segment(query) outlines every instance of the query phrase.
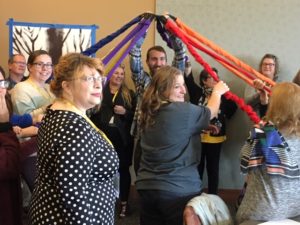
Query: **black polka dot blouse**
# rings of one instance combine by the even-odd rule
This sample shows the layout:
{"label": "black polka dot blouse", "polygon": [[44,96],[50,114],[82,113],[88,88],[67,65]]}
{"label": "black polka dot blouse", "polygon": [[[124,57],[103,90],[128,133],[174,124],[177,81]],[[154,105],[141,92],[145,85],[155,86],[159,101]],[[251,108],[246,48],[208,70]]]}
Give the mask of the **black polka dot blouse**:
{"label": "black polka dot blouse", "polygon": [[37,165],[38,171],[29,211],[30,224],[35,225],[48,224],[54,225],[59,224],[110,225],[114,225],[114,211],[116,196],[113,181],[118,168],[119,163],[117,154],[112,147],[84,118],[77,114],[69,111],[57,110],[48,109],[38,133],[38,160]]}

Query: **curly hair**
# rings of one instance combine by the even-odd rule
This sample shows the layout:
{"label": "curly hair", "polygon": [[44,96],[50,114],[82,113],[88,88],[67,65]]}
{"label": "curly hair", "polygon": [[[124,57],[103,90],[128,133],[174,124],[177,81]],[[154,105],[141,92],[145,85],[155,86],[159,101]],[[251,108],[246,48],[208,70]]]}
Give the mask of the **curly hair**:
{"label": "curly hair", "polygon": [[80,71],[82,71],[83,67],[86,66],[97,69],[101,75],[102,74],[103,74],[104,69],[103,68],[103,64],[100,59],[88,57],[79,53],[68,53],[60,58],[58,63],[55,67],[54,75],[54,79],[51,81],[50,86],[51,90],[56,97],[61,97],[63,91],[62,86],[62,82],[65,81],[70,81],[75,78]]}
{"label": "curly hair", "polygon": [[176,77],[180,75],[183,76],[182,72],[178,69],[174,67],[170,66],[163,66],[157,71],[152,80],[150,84],[144,93],[141,105],[141,114],[139,122],[140,128],[142,132],[148,127],[154,125],[155,121],[154,119],[158,112],[160,108],[165,102],[169,102],[169,98],[171,90],[173,87]]}
{"label": "curly hair", "polygon": [[272,93],[265,120],[273,122],[275,125],[284,135],[289,136],[295,135],[300,136],[300,88],[298,85],[290,82],[283,82],[275,85],[272,89]]}

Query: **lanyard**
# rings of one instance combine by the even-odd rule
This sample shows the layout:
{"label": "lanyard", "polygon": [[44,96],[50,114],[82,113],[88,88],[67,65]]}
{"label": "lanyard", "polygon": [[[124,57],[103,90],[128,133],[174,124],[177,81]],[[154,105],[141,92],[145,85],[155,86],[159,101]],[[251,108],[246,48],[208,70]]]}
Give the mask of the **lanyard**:
{"label": "lanyard", "polygon": [[106,135],[105,134],[105,133],[98,128],[87,116],[87,115],[77,108],[74,104],[74,103],[66,99],[62,99],[61,101],[62,101],[68,105],[68,107],[69,107],[75,112],[80,115],[95,129],[113,148],[113,145]]}
{"label": "lanyard", "polygon": [[114,95],[112,99],[112,103],[114,104],[116,97],[119,91],[119,88],[118,90]]}
{"label": "lanyard", "polygon": [[[52,98],[50,93],[48,92],[46,88],[39,87],[29,78],[27,81],[31,84],[34,89],[38,91],[40,95],[44,97],[46,99],[50,101],[51,101]],[[45,94],[46,92],[47,94],[47,95]]]}

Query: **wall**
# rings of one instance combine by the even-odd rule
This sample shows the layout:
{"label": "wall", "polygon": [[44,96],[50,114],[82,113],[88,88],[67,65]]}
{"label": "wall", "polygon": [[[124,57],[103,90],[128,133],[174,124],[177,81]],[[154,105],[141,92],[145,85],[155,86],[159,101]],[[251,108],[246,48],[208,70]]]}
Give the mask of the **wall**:
{"label": "wall", "polygon": [[[6,23],[10,17],[17,21],[23,22],[44,23],[75,24],[86,25],[95,24],[99,26],[96,39],[97,41],[109,34],[115,31],[126,23],[140,14],[147,11],[154,12],[155,10],[155,0],[130,0],[126,1],[112,0],[104,0],[72,1],[68,0],[60,1],[56,0],[50,1],[42,1],[34,0],[22,1],[0,0],[0,7],[1,11],[0,16],[0,47],[1,51],[0,58],[0,64],[7,70],[8,50],[9,46],[8,27]],[[151,27],[149,31],[143,47],[145,50],[154,44],[154,27]],[[97,56],[101,57],[117,43],[121,40],[120,37],[107,46],[97,52]]]}
{"label": "wall", "polygon": [[[299,41],[300,31],[299,27],[300,15],[300,1],[296,0],[289,0],[285,1],[279,0],[224,0],[220,1],[214,0],[209,1],[205,0],[157,0],[156,5],[157,13],[162,13],[166,11],[182,20],[186,24],[227,51],[257,69],[260,58],[266,53],[272,53],[278,56],[280,61],[280,74],[281,80],[290,81],[300,67]],[[239,152],[248,134],[249,126],[249,120],[240,109],[228,123],[228,141],[225,143],[221,158],[220,171],[220,188],[240,188],[242,184],[243,179],[239,171]],[[245,84],[210,58],[203,56],[212,66],[216,66],[219,70],[222,79],[228,83],[233,93],[243,98]],[[201,68],[197,63],[193,63],[194,69],[194,74],[198,75]],[[160,37],[156,33],[156,43],[164,45]],[[169,51],[169,58],[173,55]]]}
{"label": "wall", "polygon": [[[85,2],[68,0],[62,1],[55,0],[42,2],[37,0],[20,1],[0,0],[0,7],[1,11],[0,18],[0,65],[7,66],[8,52],[8,29],[6,23],[10,17],[17,21],[43,23],[79,24],[86,25],[95,24],[99,26],[96,39],[98,40],[113,32],[136,16],[146,11],[155,12],[161,14],[166,11],[179,18],[185,23],[211,40],[232,54],[243,60],[253,67],[257,67],[260,59],[266,52],[274,53],[279,57],[281,70],[280,75],[282,80],[291,80],[299,68],[298,64],[300,60],[298,36],[300,36],[299,21],[300,1],[296,0],[224,0],[220,1],[214,0],[209,1],[201,0],[153,0],[130,0],[126,1],[114,0],[107,1],[91,0]],[[249,122],[242,112],[238,111],[228,124],[228,140],[225,144],[221,157],[220,188],[239,188],[242,183],[242,177],[239,172],[239,151],[247,135]],[[209,63],[219,69],[221,76],[230,86],[232,91],[242,97],[245,84],[206,56]],[[149,31],[143,49],[143,53],[154,44],[154,35],[157,44],[165,45],[157,34],[152,26]],[[117,39],[108,46],[97,52],[97,56],[101,57],[121,39]],[[193,62],[194,73],[198,74],[201,67]],[[167,54],[171,57],[171,51]]]}

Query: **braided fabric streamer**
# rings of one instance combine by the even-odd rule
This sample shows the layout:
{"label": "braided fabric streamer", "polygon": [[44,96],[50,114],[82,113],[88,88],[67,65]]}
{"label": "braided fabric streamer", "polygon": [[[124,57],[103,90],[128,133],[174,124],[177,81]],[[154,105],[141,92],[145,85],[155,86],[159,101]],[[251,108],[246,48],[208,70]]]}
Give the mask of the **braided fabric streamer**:
{"label": "braided fabric streamer", "polygon": [[212,49],[219,54],[224,56],[226,58],[233,62],[240,67],[251,73],[257,77],[258,78],[264,81],[270,85],[270,86],[274,86],[275,84],[276,83],[272,80],[266,77],[251,67],[232,55],[231,55],[221,48],[212,42],[193,30],[187,26],[180,20],[177,17],[176,19],[176,23],[181,29],[185,31],[185,33],[195,38],[207,46]]}
{"label": "braided fabric streamer", "polygon": [[[207,70],[210,75],[217,81],[219,80],[208,63],[204,61],[204,60],[196,51],[185,36],[183,31],[170,19],[168,18],[165,25],[166,29],[168,30],[180,38],[186,45],[190,53],[193,55],[197,62],[198,62],[203,66],[205,70]],[[238,105],[240,109],[246,112],[250,118],[254,123],[259,123],[260,119],[257,115],[253,110],[252,107],[246,104],[243,99],[240,98],[229,91],[225,93],[226,100],[227,99],[229,99],[234,101]]]}
{"label": "braided fabric streamer", "polygon": [[142,19],[142,15],[140,15],[133,19],[118,30],[115,32],[107,36],[99,41],[95,44],[89,48],[82,52],[80,53],[89,56],[97,52],[97,51],[108,43],[115,39],[118,36],[127,30],[128,28],[137,23]]}
{"label": "braided fabric streamer", "polygon": [[134,29],[134,32],[129,35],[123,39],[123,41],[116,46],[111,53],[113,53],[106,56],[103,60],[104,63],[107,63],[113,59],[113,57],[125,44],[131,40],[127,47],[124,48],[122,53],[118,54],[115,58],[116,62],[108,73],[107,76],[108,81],[112,75],[114,71],[121,63],[128,54],[138,40],[145,34],[149,27],[151,23],[151,19],[145,19],[140,22],[137,26],[138,29]]}

